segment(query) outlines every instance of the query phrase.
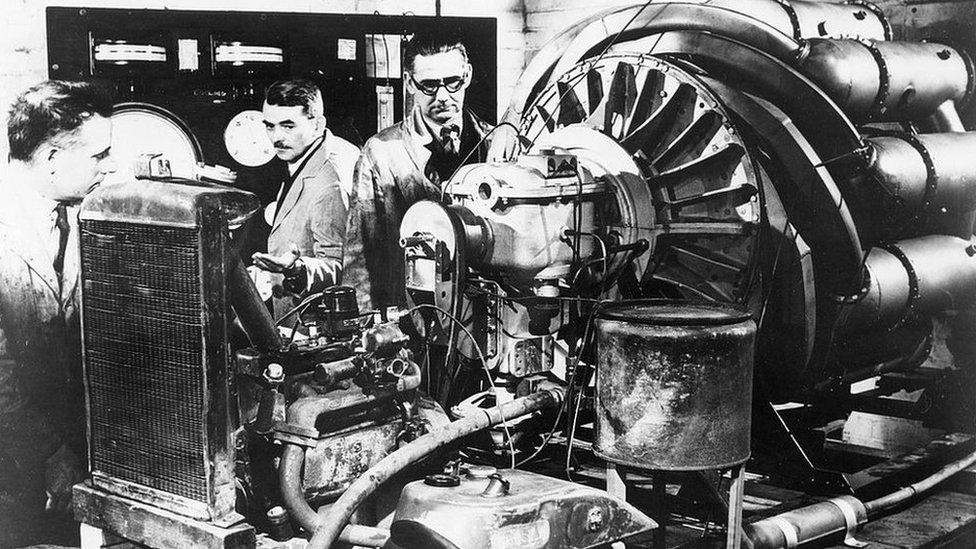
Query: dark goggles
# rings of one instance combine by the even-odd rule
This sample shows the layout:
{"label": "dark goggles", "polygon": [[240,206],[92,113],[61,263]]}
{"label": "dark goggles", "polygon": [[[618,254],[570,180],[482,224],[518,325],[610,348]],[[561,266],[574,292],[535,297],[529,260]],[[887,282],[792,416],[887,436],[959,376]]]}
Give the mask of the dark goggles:
{"label": "dark goggles", "polygon": [[431,96],[436,95],[440,87],[444,87],[449,93],[454,93],[460,90],[463,86],[466,80],[467,76],[452,76],[442,79],[427,79],[418,81],[411,75],[411,80],[418,89],[426,95]]}

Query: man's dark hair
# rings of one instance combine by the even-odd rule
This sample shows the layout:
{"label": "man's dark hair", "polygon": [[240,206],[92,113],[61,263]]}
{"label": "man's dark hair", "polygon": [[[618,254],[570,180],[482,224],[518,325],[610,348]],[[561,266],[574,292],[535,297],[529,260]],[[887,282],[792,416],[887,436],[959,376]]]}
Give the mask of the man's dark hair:
{"label": "man's dark hair", "polygon": [[458,32],[441,33],[421,31],[415,34],[406,45],[404,51],[404,66],[407,71],[413,72],[415,57],[420,56],[426,56],[453,51],[459,51],[465,60],[468,60],[467,51]]}
{"label": "man's dark hair", "polygon": [[265,101],[270,105],[291,107],[292,106],[301,106],[303,113],[309,116],[323,116],[322,96],[320,90],[314,82],[306,79],[294,79],[290,80],[280,80],[273,83],[265,90]]}
{"label": "man's dark hair", "polygon": [[51,80],[36,85],[23,92],[14,102],[10,109],[7,125],[10,158],[26,162],[30,161],[39,147],[49,141],[74,132],[88,119],[96,115],[110,118],[113,108],[112,100],[92,83]]}

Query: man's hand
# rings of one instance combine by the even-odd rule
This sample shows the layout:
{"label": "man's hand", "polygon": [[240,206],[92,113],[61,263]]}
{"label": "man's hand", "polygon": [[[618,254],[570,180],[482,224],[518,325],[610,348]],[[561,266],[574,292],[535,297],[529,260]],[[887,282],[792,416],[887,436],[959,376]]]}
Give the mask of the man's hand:
{"label": "man's hand", "polygon": [[45,461],[45,487],[48,497],[45,510],[61,512],[67,511],[71,502],[72,492],[72,486],[83,479],[83,471],[79,460],[67,445],[63,445]]}
{"label": "man's hand", "polygon": [[500,162],[514,159],[522,151],[528,149],[531,144],[527,139],[519,135],[513,127],[507,124],[500,124],[492,131],[490,144],[487,153],[486,161],[491,162]]}
{"label": "man's hand", "polygon": [[291,244],[291,248],[289,252],[279,256],[266,253],[257,252],[252,255],[252,260],[254,265],[262,270],[277,273],[284,273],[293,267],[300,256],[300,252],[295,244]]}

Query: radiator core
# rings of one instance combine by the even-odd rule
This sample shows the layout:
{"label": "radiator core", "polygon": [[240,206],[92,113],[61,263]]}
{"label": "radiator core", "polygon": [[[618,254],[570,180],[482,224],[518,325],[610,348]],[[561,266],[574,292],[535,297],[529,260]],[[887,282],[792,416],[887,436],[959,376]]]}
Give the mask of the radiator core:
{"label": "radiator core", "polygon": [[142,181],[106,191],[83,206],[80,222],[83,338],[89,437],[89,460],[94,484],[104,490],[150,503],[201,520],[222,521],[234,513],[234,450],[231,437],[236,425],[229,410],[231,380],[227,339],[228,306],[225,275],[231,254],[222,194],[206,187]]}

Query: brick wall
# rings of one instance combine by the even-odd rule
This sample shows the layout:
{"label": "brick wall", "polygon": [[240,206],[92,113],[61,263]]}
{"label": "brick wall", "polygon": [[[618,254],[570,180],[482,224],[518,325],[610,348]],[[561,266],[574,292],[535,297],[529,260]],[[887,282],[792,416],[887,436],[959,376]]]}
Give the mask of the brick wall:
{"label": "brick wall", "polygon": [[[436,7],[439,3],[442,16],[493,17],[497,19],[498,41],[498,105],[501,110],[507,103],[511,89],[522,69],[525,57],[524,26],[524,8],[522,0],[439,0],[257,0],[4,0],[4,8],[0,14],[0,104],[4,121],[9,104],[21,90],[47,78],[47,45],[45,10],[47,6],[73,6],[98,8],[210,10],[327,13],[400,14],[409,12],[418,15],[436,15]],[[7,147],[5,134],[0,140],[0,154],[6,155]]]}

